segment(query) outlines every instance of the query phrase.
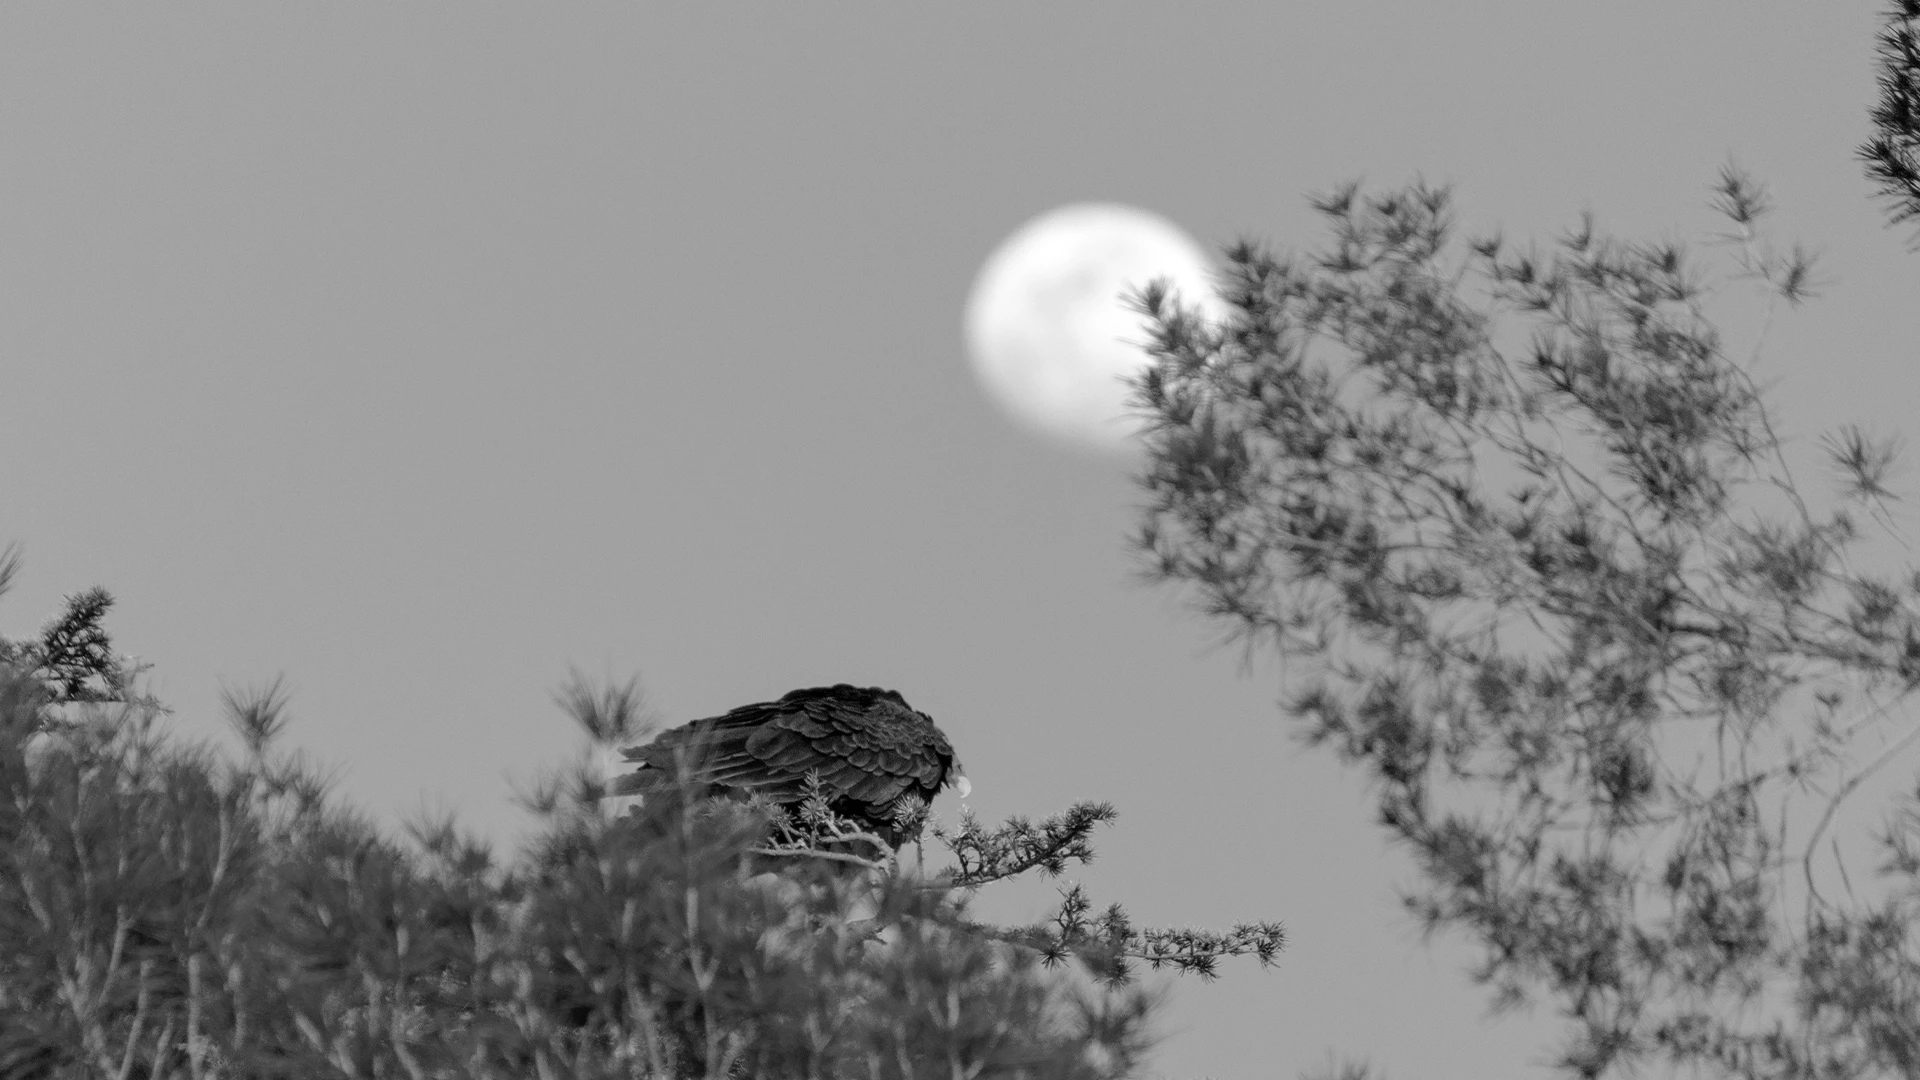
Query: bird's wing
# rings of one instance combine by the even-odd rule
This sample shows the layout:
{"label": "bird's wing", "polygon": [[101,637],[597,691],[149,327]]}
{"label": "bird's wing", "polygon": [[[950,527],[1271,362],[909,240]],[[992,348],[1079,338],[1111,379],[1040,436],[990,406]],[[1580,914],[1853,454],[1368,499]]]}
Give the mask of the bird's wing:
{"label": "bird's wing", "polygon": [[695,784],[717,784],[750,790],[765,788],[773,779],[762,762],[747,750],[748,739],[769,719],[773,706],[766,703],[737,708],[724,715],[695,721],[663,732],[646,744],[621,750],[624,758],[640,767],[615,781],[609,789],[615,794],[643,794],[680,776]]}
{"label": "bird's wing", "polygon": [[777,702],[752,705],[664,732],[650,743],[623,751],[624,756],[642,767],[612,784],[614,794],[639,794],[685,769],[690,780],[763,793],[782,800],[800,797],[809,775],[817,775],[828,796],[878,807],[889,804],[912,788],[932,793],[944,782],[952,757],[951,747],[926,718],[912,711],[897,694],[843,686],[792,692]]}
{"label": "bird's wing", "polygon": [[913,787],[937,790],[952,754],[945,740],[926,718],[910,710],[897,693],[862,691],[797,700],[797,713],[782,717],[775,727],[787,728],[804,737],[819,758],[822,782],[845,798],[877,807],[891,802]]}

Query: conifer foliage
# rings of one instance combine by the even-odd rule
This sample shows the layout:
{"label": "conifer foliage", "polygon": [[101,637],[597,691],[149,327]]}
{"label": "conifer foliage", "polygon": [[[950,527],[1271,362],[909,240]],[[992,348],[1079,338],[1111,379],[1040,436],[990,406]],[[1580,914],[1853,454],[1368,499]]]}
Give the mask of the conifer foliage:
{"label": "conifer foliage", "polygon": [[1713,190],[1729,226],[1706,258],[1678,244],[1613,241],[1586,219],[1544,250],[1456,236],[1448,192],[1420,185],[1370,194],[1350,185],[1315,201],[1332,237],[1318,252],[1284,258],[1250,242],[1228,250],[1221,291],[1231,314],[1210,325],[1154,287],[1135,298],[1151,321],[1155,362],[1136,385],[1150,427],[1138,548],[1152,577],[1182,586],[1225,635],[1284,658],[1291,715],[1303,736],[1366,773],[1382,827],[1413,854],[1420,876],[1405,904],[1428,929],[1465,931],[1482,949],[1477,972],[1501,1006],[1544,998],[1568,1020],[1563,1072],[1591,1078],[1658,1064],[1701,1075],[1781,1078],[1911,1076],[1920,1068],[1920,940],[1920,819],[1911,800],[1874,841],[1847,802],[1920,735],[1905,707],[1920,679],[1920,574],[1869,572],[1859,554],[1864,527],[1886,519],[1893,447],[1850,428],[1825,440],[1836,491],[1803,492],[1758,384],[1709,319],[1710,275],[1756,281],[1771,307],[1808,298],[1811,260],[1771,249],[1756,227],[1769,208],[1763,189],[1730,167]]}
{"label": "conifer foliage", "polygon": [[1891,221],[1900,224],[1920,219],[1920,0],[1899,0],[1886,11],[1886,23],[1877,39],[1879,98],[1869,115],[1876,134],[1860,147],[1859,156],[1879,194],[1887,201]]}
{"label": "conifer foliage", "polygon": [[[698,798],[691,787],[665,788],[613,820],[602,813],[603,778],[588,765],[550,775],[522,798],[542,824],[526,851],[506,859],[446,818],[419,820],[398,840],[334,803],[314,766],[279,748],[287,701],[279,685],[228,696],[229,718],[246,752],[237,764],[165,738],[160,704],[137,696],[100,623],[111,599],[98,590],[75,597],[38,640],[4,644],[0,680],[0,1077],[19,1078],[407,1077],[1104,1078],[1133,1074],[1149,1045],[1152,997],[1127,977],[1137,963],[1209,974],[1222,956],[1249,954],[1271,963],[1283,939],[1276,924],[1219,933],[1134,929],[1117,906],[1097,915],[1079,889],[1069,890],[1058,917],[1037,927],[989,927],[967,915],[972,890],[1023,872],[1055,873],[1092,855],[1088,837],[1113,811],[1088,803],[1045,821],[988,830],[969,819],[947,836],[959,865],[938,875],[904,871],[875,846],[823,843],[858,831],[815,804],[795,824],[771,806]],[[576,678],[558,700],[601,749],[629,740],[642,720],[637,684],[595,689]]]}

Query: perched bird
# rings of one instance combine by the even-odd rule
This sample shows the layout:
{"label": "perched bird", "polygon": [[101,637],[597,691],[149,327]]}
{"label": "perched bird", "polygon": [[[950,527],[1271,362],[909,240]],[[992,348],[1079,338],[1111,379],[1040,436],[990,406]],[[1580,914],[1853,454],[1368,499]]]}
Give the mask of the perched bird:
{"label": "perched bird", "polygon": [[918,835],[926,806],[941,789],[951,786],[965,799],[971,790],[948,740],[927,715],[911,708],[897,691],[839,684],[792,691],[777,701],[749,705],[662,732],[650,742],[621,751],[638,768],[612,782],[610,795],[642,795],[679,777],[723,794],[760,795],[786,808],[804,800],[808,776],[816,775],[830,810],[875,833],[894,848]]}

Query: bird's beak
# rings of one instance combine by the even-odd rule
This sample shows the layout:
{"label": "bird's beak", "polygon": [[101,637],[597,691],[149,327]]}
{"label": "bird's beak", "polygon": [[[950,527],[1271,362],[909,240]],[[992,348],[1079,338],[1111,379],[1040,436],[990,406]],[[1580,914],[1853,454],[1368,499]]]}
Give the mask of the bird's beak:
{"label": "bird's beak", "polygon": [[972,788],[971,782],[962,774],[955,779],[954,786],[960,799],[965,799],[970,795]]}

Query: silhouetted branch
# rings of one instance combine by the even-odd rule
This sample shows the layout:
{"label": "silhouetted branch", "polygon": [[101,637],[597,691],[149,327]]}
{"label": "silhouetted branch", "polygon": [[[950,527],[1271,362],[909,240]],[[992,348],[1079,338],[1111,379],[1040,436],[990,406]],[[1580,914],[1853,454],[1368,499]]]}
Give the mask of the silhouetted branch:
{"label": "silhouetted branch", "polygon": [[1117,813],[1109,803],[1077,802],[1062,814],[1050,816],[1036,826],[1024,817],[1013,817],[997,830],[985,830],[971,813],[964,816],[958,832],[936,827],[933,835],[954,854],[959,866],[945,879],[952,887],[970,889],[1036,869],[1051,877],[1062,873],[1070,862],[1089,863],[1093,857],[1090,835],[1094,829],[1115,819]]}
{"label": "silhouetted branch", "polygon": [[1886,24],[1879,34],[1876,49],[1880,67],[1878,78],[1880,97],[1869,116],[1877,132],[1857,151],[1869,177],[1887,202],[1891,223],[1898,225],[1920,217],[1920,0],[1899,0],[1886,11]]}

